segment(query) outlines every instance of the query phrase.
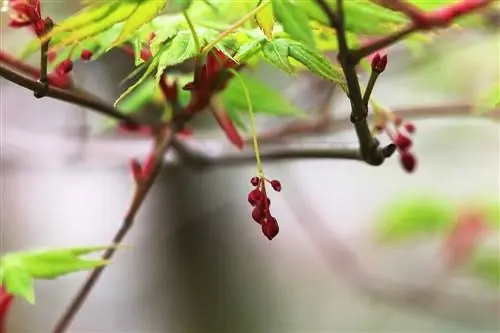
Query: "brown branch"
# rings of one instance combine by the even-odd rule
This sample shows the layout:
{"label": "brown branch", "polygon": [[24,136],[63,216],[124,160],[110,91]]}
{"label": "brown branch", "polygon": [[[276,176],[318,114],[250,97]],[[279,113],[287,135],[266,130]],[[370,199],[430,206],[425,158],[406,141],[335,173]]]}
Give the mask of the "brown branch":
{"label": "brown branch", "polygon": [[363,102],[363,98],[356,70],[356,66],[357,62],[352,59],[347,42],[345,24],[345,18],[343,6],[343,0],[336,0],[337,10],[335,14],[325,0],[315,0],[330,20],[330,26],[336,30],[339,51],[338,58],[344,73],[348,88],[348,93],[351,106],[351,121],[354,125],[360,146],[360,154],[363,160],[369,164],[375,166],[380,165],[384,162],[385,158],[379,146],[378,141],[374,139],[372,135],[366,119],[368,113],[368,109]]}
{"label": "brown branch", "polygon": [[[319,118],[306,121],[300,120],[265,131],[258,136],[260,144],[268,144],[280,142],[292,137],[314,134],[328,133],[348,129],[351,125],[349,118],[332,118],[320,116]],[[417,119],[431,117],[437,117],[441,118],[445,117],[462,116],[483,118],[495,120],[500,120],[500,108],[496,108],[484,114],[476,114],[474,105],[466,104],[452,104],[450,105],[426,107],[405,108],[392,111],[394,115],[404,118]],[[367,121],[375,120],[375,115],[369,115]],[[251,138],[246,138],[245,143],[251,142]]]}
{"label": "brown branch", "polygon": [[350,51],[350,57],[352,61],[356,63],[365,57],[379,50],[387,47],[399,41],[405,37],[415,32],[447,27],[455,20],[462,16],[470,14],[493,3],[493,0],[472,1],[464,0],[439,9],[434,12],[424,13],[412,5],[398,0],[377,0],[388,6],[394,6],[396,10],[403,12],[413,21],[401,29],[389,35],[376,40],[359,49]]}
{"label": "brown branch", "polygon": [[63,89],[52,86],[46,88],[44,83],[18,73],[5,66],[4,64],[0,64],[0,76],[16,84],[34,92],[45,92],[45,96],[91,109],[99,113],[117,120],[133,124],[139,124],[139,122],[133,117],[123,114],[108,104],[93,96],[89,96],[82,94],[81,90],[75,88],[67,89]]}
{"label": "brown branch", "polygon": [[[112,245],[120,245],[125,237],[132,227],[136,216],[146,197],[152,187],[162,168],[164,157],[172,146],[175,135],[191,117],[191,115],[181,116],[173,122],[173,126],[163,135],[161,139],[155,142],[153,153],[155,165],[148,177],[142,181],[137,181],[135,191],[126,215],[121,226],[113,238]],[[65,311],[53,330],[52,333],[64,333],[87,298],[103,272],[106,266],[102,266],[93,270],[90,274]],[[117,246],[107,249],[101,260],[109,260],[114,256]]]}

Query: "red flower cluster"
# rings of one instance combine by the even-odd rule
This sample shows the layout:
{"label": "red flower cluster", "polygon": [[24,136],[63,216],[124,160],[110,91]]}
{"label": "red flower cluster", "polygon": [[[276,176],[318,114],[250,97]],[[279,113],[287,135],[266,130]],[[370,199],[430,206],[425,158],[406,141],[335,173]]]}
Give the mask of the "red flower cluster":
{"label": "red flower cluster", "polygon": [[6,331],[7,319],[8,312],[12,304],[14,297],[6,292],[0,284],[0,332],[4,332]]}
{"label": "red flower cluster", "polygon": [[182,89],[190,91],[192,95],[190,103],[187,107],[190,113],[200,111],[208,105],[209,101],[213,94],[221,90],[226,86],[232,75],[227,69],[238,68],[239,65],[218,49],[214,49],[207,56],[203,65],[196,68],[193,81],[186,84]]}
{"label": "red flower cluster", "polygon": [[400,161],[403,167],[406,171],[411,173],[415,170],[417,162],[415,155],[410,150],[413,144],[413,142],[410,136],[415,133],[415,125],[410,122],[404,122],[402,118],[398,116],[394,116],[392,120],[394,131],[392,129],[389,125],[386,117],[375,127],[375,132],[385,132],[390,137],[392,141],[397,147],[400,154]]}
{"label": "red flower cluster", "polygon": [[26,27],[30,26],[37,36],[41,36],[44,32],[45,23],[41,16],[40,4],[40,0],[9,0],[9,6],[11,10],[9,26],[15,28]]}
{"label": "red flower cluster", "polygon": [[270,210],[271,200],[268,198],[265,185],[268,181],[276,192],[281,192],[281,183],[277,180],[270,181],[262,176],[260,177],[252,177],[250,181],[255,188],[248,193],[248,202],[253,206],[252,217],[256,222],[260,224],[264,235],[271,241],[279,232],[279,226],[275,217],[271,216]]}

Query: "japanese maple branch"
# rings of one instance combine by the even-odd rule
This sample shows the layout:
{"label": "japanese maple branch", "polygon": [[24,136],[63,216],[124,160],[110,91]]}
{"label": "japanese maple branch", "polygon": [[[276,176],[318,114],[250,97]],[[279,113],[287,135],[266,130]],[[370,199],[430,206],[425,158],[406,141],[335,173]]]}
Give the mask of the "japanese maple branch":
{"label": "japanese maple branch", "polygon": [[[306,121],[302,120],[279,126],[260,133],[258,137],[261,144],[269,144],[284,141],[289,138],[298,136],[302,136],[310,134],[316,134],[327,133],[348,128],[351,124],[349,118],[331,118],[319,117],[319,118]],[[432,117],[439,118],[454,116],[463,116],[480,117],[500,121],[500,108],[493,109],[484,114],[480,115],[474,114],[475,106],[467,104],[449,104],[451,105],[424,107],[420,107],[401,109],[392,111],[393,114],[404,119],[409,118],[415,119],[418,118]],[[250,142],[251,138],[247,138],[244,142]],[[374,115],[369,115],[368,120],[372,119]]]}
{"label": "japanese maple branch", "polygon": [[74,88],[65,89],[50,85],[47,87],[44,83],[27,76],[20,74],[4,65],[5,64],[0,64],[0,76],[16,84],[34,92],[44,93],[44,96],[50,97],[59,100],[91,109],[106,116],[125,122],[132,124],[139,124],[139,121],[133,117],[125,115],[121,113],[111,106],[104,102],[94,96],[89,96],[86,94],[81,93],[81,90]]}
{"label": "japanese maple branch", "polygon": [[[133,226],[135,218],[147,195],[152,187],[162,168],[164,157],[172,146],[175,135],[192,116],[189,114],[183,114],[172,122],[172,127],[165,131],[156,141],[150,160],[154,165],[151,171],[145,179],[141,180],[136,180],[136,185],[132,200],[129,207],[126,215],[121,226],[113,238],[112,245],[119,245]],[[64,333],[92,290],[105,268],[104,265],[92,271],[54,328],[53,333]],[[110,260],[116,251],[116,247],[112,247],[105,252],[102,257],[103,260]]]}
{"label": "japanese maple branch", "polygon": [[493,0],[463,0],[442,8],[430,13],[424,13],[411,4],[398,0],[378,0],[379,3],[385,6],[401,12],[408,16],[413,21],[400,30],[379,39],[377,39],[361,48],[351,51],[349,56],[352,62],[357,63],[365,57],[379,50],[394,44],[410,34],[420,31],[431,30],[437,28],[447,27],[454,21],[462,16],[466,15],[483,8],[493,3]]}
{"label": "japanese maple branch", "polygon": [[379,142],[373,137],[367,122],[368,109],[363,101],[363,97],[355,68],[357,63],[352,61],[349,49],[347,43],[345,26],[344,22],[345,18],[343,4],[343,0],[336,0],[337,8],[336,14],[325,0],[315,0],[328,17],[331,27],[337,30],[337,38],[339,51],[338,58],[343,70],[347,83],[351,108],[351,121],[354,125],[360,146],[360,154],[363,160],[369,164],[374,165],[379,165],[384,162],[385,156],[379,146]]}

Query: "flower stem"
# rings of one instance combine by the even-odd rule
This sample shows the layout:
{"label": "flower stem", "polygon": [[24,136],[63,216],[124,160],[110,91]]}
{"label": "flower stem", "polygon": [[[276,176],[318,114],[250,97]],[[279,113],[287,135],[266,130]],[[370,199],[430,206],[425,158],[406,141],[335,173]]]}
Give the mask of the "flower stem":
{"label": "flower stem", "polygon": [[252,138],[258,171],[260,175],[263,175],[263,169],[260,157],[259,147],[258,143],[256,126],[254,113],[253,111],[253,107],[248,89],[243,79],[240,74],[236,71],[232,69],[229,70],[240,82],[245,95],[246,100],[248,105],[248,109],[250,117],[251,129]]}
{"label": "flower stem", "polygon": [[238,21],[234,23],[234,24],[224,31],[214,40],[205,47],[203,51],[204,54],[208,54],[208,52],[222,40],[237,29],[242,26],[245,22],[256,14],[266,6],[270,4],[270,0],[265,0],[267,1],[262,1],[262,3],[253,9],[253,10],[248,13]]}
{"label": "flower stem", "polygon": [[201,51],[201,46],[198,35],[194,27],[194,25],[189,16],[187,12],[188,11],[183,11],[183,15],[188,25],[194,40],[195,45],[196,49],[198,52]]}

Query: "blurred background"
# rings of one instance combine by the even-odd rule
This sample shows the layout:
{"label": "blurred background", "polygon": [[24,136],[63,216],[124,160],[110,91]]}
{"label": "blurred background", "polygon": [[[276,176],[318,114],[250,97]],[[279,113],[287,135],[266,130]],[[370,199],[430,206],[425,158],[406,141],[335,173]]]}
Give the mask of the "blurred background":
{"label": "blurred background", "polygon": [[[492,332],[499,331],[499,290],[464,271],[440,279],[443,265],[439,250],[443,235],[387,244],[379,242],[373,234],[385,211],[402,197],[443,198],[454,203],[457,209],[485,202],[500,206],[500,125],[487,117],[435,116],[414,119],[417,129],[413,149],[419,160],[415,174],[404,173],[396,156],[378,169],[358,162],[331,160],[300,160],[263,164],[268,178],[281,180],[283,192],[272,194],[274,214],[280,223],[280,234],[270,243],[252,220],[247,198],[249,179],[257,173],[255,163],[202,170],[167,166],[150,194],[125,242],[134,248],[118,252],[71,327],[70,332],[133,333],[186,332]],[[36,100],[30,92],[1,78],[1,210],[1,253],[26,249],[108,243],[121,222],[134,187],[127,167],[130,157],[144,157],[150,149],[148,140],[97,133],[103,119],[81,108],[49,99]],[[404,48],[391,48],[389,68],[375,87],[375,97],[391,110],[472,104],[488,82],[499,80],[500,45],[497,32],[452,33],[440,37],[439,42],[426,47],[417,59]],[[87,274],[83,273],[36,284],[36,306],[17,301],[9,325],[12,333],[49,332]],[[97,62],[75,66],[75,82],[112,103],[123,89],[117,83],[130,71],[134,62],[125,55],[112,52]],[[313,104],[322,99],[309,77],[299,83],[265,66],[257,70],[275,87],[287,91],[296,101]],[[7,29],[2,15],[1,49],[16,55],[32,35]],[[353,129],[348,128],[313,137],[303,144],[357,143]],[[46,12],[57,20],[77,10],[78,1],[44,3]],[[339,92],[332,100],[330,110],[340,118],[347,116],[347,99]],[[199,135],[212,137],[212,120],[201,120],[199,125],[207,130]],[[208,140],[207,152],[215,154],[228,150]],[[491,246],[498,252],[498,230],[494,231]],[[275,126],[279,120],[264,120],[259,128]],[[217,132],[215,139],[224,139]]]}

